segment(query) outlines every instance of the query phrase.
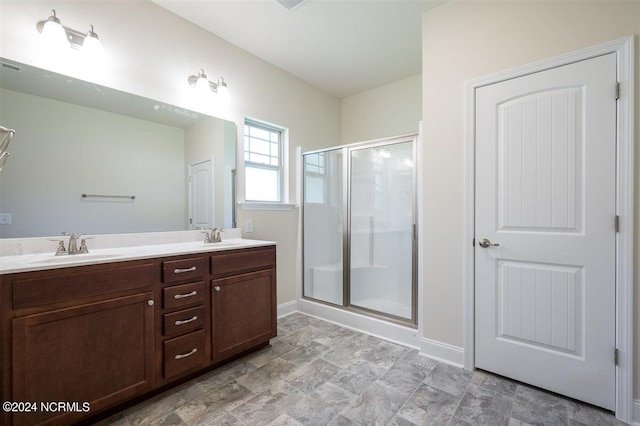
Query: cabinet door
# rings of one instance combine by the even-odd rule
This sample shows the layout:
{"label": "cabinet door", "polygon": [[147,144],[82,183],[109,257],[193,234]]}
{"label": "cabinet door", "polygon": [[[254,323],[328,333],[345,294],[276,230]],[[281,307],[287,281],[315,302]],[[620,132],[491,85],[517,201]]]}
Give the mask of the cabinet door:
{"label": "cabinet door", "polygon": [[[153,305],[147,302],[153,299],[153,292],[148,292],[12,319],[13,400],[37,402],[39,410],[35,413],[17,414],[13,417],[15,425],[32,425],[53,420],[57,424],[68,423],[84,416],[94,414],[101,410],[151,389],[153,369]],[[68,406],[62,411],[48,413],[41,410],[40,402],[77,402],[78,406]],[[90,402],[90,411],[86,412],[83,402]]]}
{"label": "cabinet door", "polygon": [[266,341],[276,336],[276,283],[275,268],[263,271],[255,272],[212,281],[212,360],[220,361]]}

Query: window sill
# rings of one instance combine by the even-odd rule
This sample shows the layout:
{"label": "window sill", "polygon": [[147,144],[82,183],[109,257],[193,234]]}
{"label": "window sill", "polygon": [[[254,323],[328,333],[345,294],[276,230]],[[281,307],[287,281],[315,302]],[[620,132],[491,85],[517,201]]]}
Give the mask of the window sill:
{"label": "window sill", "polygon": [[289,211],[298,206],[295,204],[284,203],[262,202],[239,202],[238,205],[244,210],[259,210],[282,211]]}

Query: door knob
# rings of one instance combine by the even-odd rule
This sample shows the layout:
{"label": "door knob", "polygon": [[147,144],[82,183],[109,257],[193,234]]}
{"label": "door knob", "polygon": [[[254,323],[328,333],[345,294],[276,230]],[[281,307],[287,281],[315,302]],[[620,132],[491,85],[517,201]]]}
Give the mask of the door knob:
{"label": "door knob", "polygon": [[218,286],[215,286],[214,289],[217,293],[218,292],[222,289]]}
{"label": "door knob", "polygon": [[498,247],[499,245],[499,243],[493,243],[489,240],[485,238],[479,242],[480,247],[484,248],[493,247]]}

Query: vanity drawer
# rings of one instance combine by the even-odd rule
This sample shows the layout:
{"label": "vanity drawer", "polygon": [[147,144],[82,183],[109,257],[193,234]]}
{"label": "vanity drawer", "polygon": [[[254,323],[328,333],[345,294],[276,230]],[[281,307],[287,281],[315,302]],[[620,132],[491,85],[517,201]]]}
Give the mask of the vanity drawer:
{"label": "vanity drawer", "polygon": [[275,268],[276,262],[276,252],[275,247],[269,247],[252,250],[235,250],[218,253],[214,253],[211,257],[211,271],[214,276],[218,277],[263,269],[268,269]]}
{"label": "vanity drawer", "polygon": [[163,278],[163,283],[169,283],[189,280],[194,281],[202,278],[205,273],[205,267],[206,265],[204,257],[192,257],[183,259],[166,261],[162,262]]}
{"label": "vanity drawer", "polygon": [[180,308],[203,303],[205,298],[204,295],[204,282],[195,282],[197,283],[192,283],[173,286],[163,288],[163,307],[166,309]]}
{"label": "vanity drawer", "polygon": [[74,268],[65,268],[57,270],[18,274],[11,276],[6,282],[12,284],[12,299],[13,309],[39,308],[58,303],[65,303],[80,299],[107,295],[113,293],[122,292],[151,287],[154,281],[154,266],[151,262],[142,264],[122,266],[97,265],[85,266]]}
{"label": "vanity drawer", "polygon": [[164,335],[167,336],[178,335],[202,328],[204,323],[204,318],[205,310],[203,306],[187,309],[163,315],[163,325]]}
{"label": "vanity drawer", "polygon": [[184,372],[201,366],[206,362],[205,349],[205,333],[203,329],[195,332],[168,340],[164,342],[164,377],[169,378]]}

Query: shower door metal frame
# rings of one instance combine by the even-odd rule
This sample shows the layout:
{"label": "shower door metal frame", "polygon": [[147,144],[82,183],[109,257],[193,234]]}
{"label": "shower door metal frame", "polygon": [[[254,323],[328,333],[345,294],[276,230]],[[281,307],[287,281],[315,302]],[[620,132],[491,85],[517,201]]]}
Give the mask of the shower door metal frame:
{"label": "shower door metal frame", "polygon": [[[400,136],[326,148],[302,153],[301,193],[302,197],[302,262],[303,266],[302,281],[302,298],[308,300],[381,319],[402,325],[417,328],[418,324],[418,279],[417,275],[418,261],[417,188],[417,175],[416,171],[418,134],[408,134]],[[351,305],[350,295],[351,291],[351,172],[351,153],[356,151],[398,144],[412,142],[412,150],[414,165],[412,173],[413,189],[411,263],[411,318],[408,319],[367,308]],[[342,249],[343,304],[340,305],[318,299],[305,295],[305,280],[306,272],[304,267],[305,263],[304,216],[304,207],[306,202],[305,185],[305,167],[304,156],[321,153],[342,150],[343,175],[342,188],[343,192]]]}

